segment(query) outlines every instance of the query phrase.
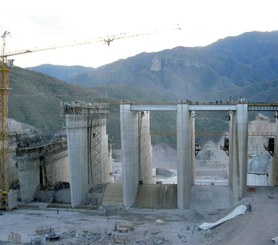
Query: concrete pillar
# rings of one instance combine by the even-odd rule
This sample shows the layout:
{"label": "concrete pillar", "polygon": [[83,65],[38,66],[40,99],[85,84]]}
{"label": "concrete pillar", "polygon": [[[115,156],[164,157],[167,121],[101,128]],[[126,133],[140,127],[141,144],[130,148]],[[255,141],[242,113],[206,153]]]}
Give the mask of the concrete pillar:
{"label": "concrete pillar", "polygon": [[230,112],[230,119],[229,138],[229,186],[231,187],[233,195],[233,201],[235,204],[238,200],[239,195],[238,193],[239,185],[238,180],[239,174],[239,170],[237,158],[237,142],[236,117],[236,113],[234,112]]}
{"label": "concrete pillar", "polygon": [[195,111],[192,111],[190,116],[191,120],[190,121],[190,126],[192,134],[191,135],[192,152],[192,185],[196,184],[195,183],[195,171],[196,159],[195,152],[196,154],[195,147],[196,142],[195,133]]}
{"label": "concrete pillar", "polygon": [[233,201],[236,202],[243,197],[246,192],[247,182],[247,173],[248,151],[248,104],[237,104],[237,108],[236,112],[230,112],[230,121],[229,144],[229,185],[231,186],[233,194]]}
{"label": "concrete pillar", "polygon": [[276,111],[275,115],[276,121],[275,130],[274,147],[274,151],[272,160],[271,171],[271,185],[276,186],[278,185],[278,111]]}
{"label": "concrete pillar", "polygon": [[178,209],[184,209],[189,208],[191,199],[192,174],[192,132],[191,115],[188,104],[178,104],[177,107],[177,197]]}
{"label": "concrete pillar", "polygon": [[150,126],[150,112],[148,111],[143,111],[138,113],[138,153],[139,161],[138,159],[139,165],[139,180],[143,182],[145,184],[154,184],[154,181],[152,175],[152,147],[151,143]]}
{"label": "concrete pillar", "polygon": [[72,207],[77,207],[85,201],[86,195],[91,186],[88,185],[88,150],[87,127],[87,116],[83,115],[66,115],[66,126],[68,146],[68,155],[69,169],[70,181],[71,203]]}
{"label": "concrete pillar", "polygon": [[103,119],[105,122],[104,124],[99,126],[100,127],[100,131],[101,137],[100,137],[101,161],[101,167],[100,165],[102,175],[101,179],[101,183],[111,183],[113,182],[113,178],[111,174],[112,172],[112,149],[110,148],[109,141],[106,129],[106,124],[106,119]]}
{"label": "concrete pillar", "polygon": [[246,193],[247,181],[247,172],[248,150],[248,105],[246,104],[237,104],[237,110],[236,114],[237,114],[236,120],[237,126],[237,152],[238,152],[237,156],[239,171],[239,199],[243,198],[244,194]]}
{"label": "concrete pillar", "polygon": [[132,112],[130,109],[131,106],[127,104],[123,105],[120,105],[120,116],[121,138],[122,160],[122,173],[123,195],[123,205],[128,208],[133,206],[135,202],[137,193],[137,189],[139,180],[138,175],[138,163],[139,165],[138,156],[138,112]]}

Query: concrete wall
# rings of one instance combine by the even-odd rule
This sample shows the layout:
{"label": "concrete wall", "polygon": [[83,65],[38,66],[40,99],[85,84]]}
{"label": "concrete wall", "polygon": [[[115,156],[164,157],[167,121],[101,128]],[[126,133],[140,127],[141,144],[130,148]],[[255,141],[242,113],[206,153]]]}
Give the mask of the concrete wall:
{"label": "concrete wall", "polygon": [[15,150],[17,145],[16,144],[16,136],[14,135],[9,135],[9,184],[11,185],[18,182],[19,180],[18,170],[17,166],[16,157],[16,152]]}
{"label": "concrete wall", "polygon": [[57,184],[59,182],[69,182],[69,178],[68,161],[68,153],[69,152],[65,151],[63,152],[48,156],[45,161],[46,165],[46,173],[48,181],[53,185]]}
{"label": "concrete wall", "polygon": [[269,186],[271,185],[269,176],[266,174],[249,174],[248,172],[247,179],[247,185],[250,186]]}
{"label": "concrete wall", "polygon": [[28,202],[32,201],[36,192],[39,188],[40,184],[40,163],[38,158],[34,159],[28,159],[24,157],[17,159],[19,172],[20,189],[21,199],[24,202]]}
{"label": "concrete wall", "polygon": [[[18,149],[17,164],[18,162],[18,171],[20,187],[21,198],[23,202],[28,202],[33,200],[36,193],[39,189],[51,186],[55,186],[59,182],[69,182],[68,174],[67,157],[66,142],[57,142],[53,144],[47,144],[44,146],[41,145],[37,148],[25,148],[23,147]],[[47,148],[49,150],[43,150]]]}

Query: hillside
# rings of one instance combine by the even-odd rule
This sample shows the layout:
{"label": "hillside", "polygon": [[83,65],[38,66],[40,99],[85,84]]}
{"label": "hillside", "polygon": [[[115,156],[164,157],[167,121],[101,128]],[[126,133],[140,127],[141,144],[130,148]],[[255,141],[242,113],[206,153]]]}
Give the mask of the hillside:
{"label": "hillside", "polygon": [[75,85],[70,85],[64,82],[42,74],[15,67],[12,67],[10,73],[10,87],[11,89],[9,95],[9,117],[14,119],[17,121],[30,124],[40,129],[45,133],[55,133],[62,129],[63,121],[60,115],[61,109],[59,104],[63,101],[69,102],[76,99],[88,101],[102,101],[102,97],[100,93],[92,89],[86,89],[78,87]]}
{"label": "hillside", "polygon": [[[80,86],[94,88],[100,87],[117,91],[116,87],[122,89],[115,96],[122,99],[126,96],[130,97],[128,91],[123,90],[124,86],[140,89],[149,90],[154,90],[166,99],[175,102],[180,99],[203,100],[220,100],[225,101],[231,96],[236,100],[239,96],[243,96],[250,101],[274,101],[278,99],[274,96],[278,91],[277,83],[278,77],[278,31],[272,32],[255,32],[245,33],[239,36],[225,38],[205,47],[197,47],[193,48],[179,47],[154,53],[142,53],[124,60],[120,60],[104,66],[94,69],[84,68],[78,72],[77,70],[70,74],[66,80],[68,82],[77,84]],[[31,68],[29,68],[52,76],[56,76],[47,65]],[[61,70],[65,71],[64,65]],[[73,67],[68,67],[69,71]],[[56,66],[57,71],[59,67]]]}
{"label": "hillside", "polygon": [[56,78],[60,80],[66,81],[70,81],[72,78],[73,77],[80,74],[80,73],[84,73],[95,70],[94,69],[94,68],[89,67],[77,66],[59,66],[48,64],[43,64],[36,67],[32,67],[26,68],[30,70],[39,72],[44,74],[49,75]]}
{"label": "hillside", "polygon": [[[126,94],[125,99],[135,98],[139,102],[145,102],[156,103],[163,102],[164,98],[154,91],[150,90],[146,93],[142,90],[125,86],[120,86],[114,87],[108,90],[109,94],[105,88],[99,88],[99,90],[84,88],[64,82],[43,74],[16,67],[10,69],[10,80],[9,107],[9,117],[19,122],[26,123],[34,126],[40,130],[45,134],[49,134],[64,133],[64,120],[61,114],[62,110],[60,106],[61,102],[69,102],[79,100],[90,102],[102,102],[109,103],[109,114],[107,120],[107,131],[113,142],[115,148],[120,148],[120,125],[119,106],[121,101],[118,97],[119,93]],[[166,126],[174,127],[171,117],[167,117],[154,116],[152,127],[159,128]],[[158,122],[164,117],[164,122],[162,126]]]}

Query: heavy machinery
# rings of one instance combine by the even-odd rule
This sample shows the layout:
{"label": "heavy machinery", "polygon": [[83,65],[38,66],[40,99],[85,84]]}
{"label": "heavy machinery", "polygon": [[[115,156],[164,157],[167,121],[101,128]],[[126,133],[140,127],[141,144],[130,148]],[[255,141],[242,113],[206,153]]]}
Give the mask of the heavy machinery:
{"label": "heavy machinery", "polygon": [[[11,209],[15,207],[14,200],[12,206],[9,200],[10,193],[9,184],[9,153],[8,130],[8,102],[9,80],[9,66],[12,64],[13,60],[8,60],[9,57],[18,55],[50,50],[61,48],[64,48],[103,42],[109,46],[115,40],[121,39],[138,37],[143,35],[147,35],[164,31],[167,31],[167,29],[156,29],[149,32],[139,33],[141,32],[131,33],[122,33],[115,35],[111,35],[103,37],[99,37],[94,39],[85,40],[64,45],[56,46],[52,46],[44,48],[25,49],[25,50],[18,51],[6,53],[6,38],[11,34],[6,30],[1,37],[2,39],[2,49],[0,57],[0,118],[1,122],[0,127],[0,190],[0,209]],[[178,25],[175,27],[169,29],[171,30],[179,30],[181,29]]]}

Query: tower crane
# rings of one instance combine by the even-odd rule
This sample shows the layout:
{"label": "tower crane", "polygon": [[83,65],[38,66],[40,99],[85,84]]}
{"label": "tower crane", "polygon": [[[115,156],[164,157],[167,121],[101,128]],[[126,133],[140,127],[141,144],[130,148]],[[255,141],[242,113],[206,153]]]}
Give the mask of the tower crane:
{"label": "tower crane", "polygon": [[0,196],[1,198],[0,203],[1,207],[6,208],[8,204],[7,205],[8,192],[9,188],[8,171],[9,164],[8,147],[8,94],[8,76],[9,70],[7,64],[7,57],[3,55],[5,54],[6,42],[6,36],[10,34],[6,30],[1,37],[3,41],[2,51],[0,65],[0,87],[0,121],[1,119],[0,128],[0,169],[1,173],[0,178],[1,178],[0,182],[1,190]]}
{"label": "tower crane", "polygon": [[[2,48],[0,58],[0,121],[1,119],[0,128],[0,193],[0,209],[10,209],[8,195],[10,190],[9,185],[9,156],[8,133],[8,102],[9,80],[9,62],[8,57],[24,54],[50,50],[61,48],[71,47],[90,44],[94,43],[103,42],[109,46],[110,46],[111,42],[120,39],[131,38],[167,31],[166,29],[156,29],[149,32],[139,33],[141,32],[131,33],[122,33],[115,35],[111,35],[103,37],[99,37],[95,39],[84,40],[79,42],[74,42],[69,44],[57,46],[52,46],[44,48],[40,48],[28,49],[6,53],[6,38],[11,34],[6,30],[1,37],[2,39]],[[178,25],[175,27],[169,29],[171,30],[182,30]]]}

